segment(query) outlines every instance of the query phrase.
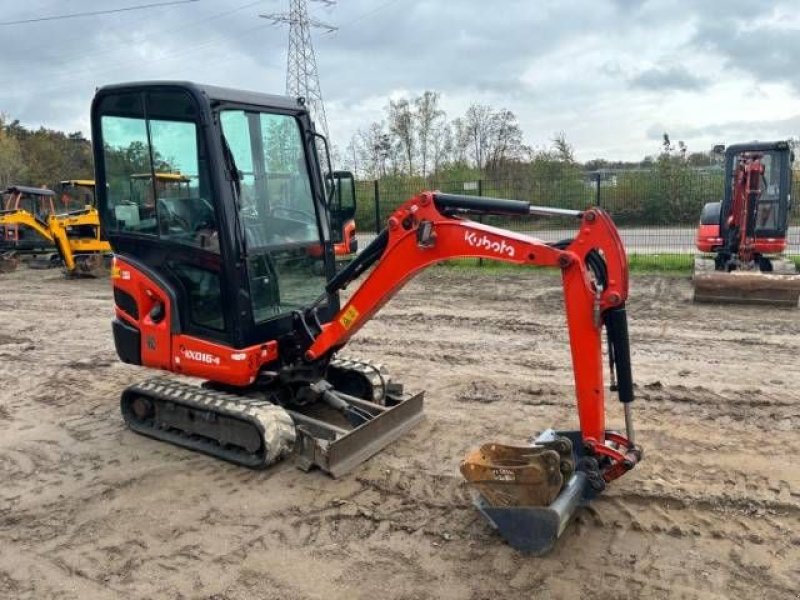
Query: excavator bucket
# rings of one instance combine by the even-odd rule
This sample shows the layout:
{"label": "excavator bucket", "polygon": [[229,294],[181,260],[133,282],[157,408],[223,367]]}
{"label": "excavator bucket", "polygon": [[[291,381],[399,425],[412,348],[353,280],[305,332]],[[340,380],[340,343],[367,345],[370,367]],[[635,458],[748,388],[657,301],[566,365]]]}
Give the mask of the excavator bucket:
{"label": "excavator bucket", "polygon": [[695,272],[693,277],[694,301],[701,303],[714,303],[747,304],[797,307],[800,296],[800,274],[780,274],[755,271],[736,271],[730,272],[713,271],[709,272]]}
{"label": "excavator bucket", "polygon": [[76,266],[74,275],[81,277],[98,278],[108,278],[110,275],[110,257],[99,253],[84,255],[77,257],[75,262]]}
{"label": "excavator bucket", "polygon": [[556,432],[548,429],[534,440],[532,445],[521,447],[487,444],[467,455],[461,465],[461,473],[473,488],[473,501],[478,510],[513,548],[526,554],[541,555],[551,550],[578,508],[593,498],[604,486],[596,470],[576,470],[576,465],[584,464],[580,431]]}
{"label": "excavator bucket", "polygon": [[5,252],[0,254],[0,273],[7,273],[15,271],[18,267],[19,261],[14,252]]}

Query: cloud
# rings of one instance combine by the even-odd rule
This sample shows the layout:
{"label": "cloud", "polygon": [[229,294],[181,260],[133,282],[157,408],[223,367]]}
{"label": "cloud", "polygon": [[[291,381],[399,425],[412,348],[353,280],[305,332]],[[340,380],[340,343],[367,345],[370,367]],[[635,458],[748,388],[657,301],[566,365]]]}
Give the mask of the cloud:
{"label": "cloud", "polygon": [[664,68],[653,68],[643,71],[629,80],[630,87],[651,91],[659,92],[682,91],[701,91],[709,85],[709,79],[692,74],[685,67],[679,66]]}
{"label": "cloud", "polygon": [[[565,131],[580,160],[596,157],[639,159],[657,145],[647,129],[655,127],[697,148],[715,136],[730,140],[736,135],[755,136],[754,130],[735,126],[753,120],[753,111],[769,116],[759,126],[772,131],[783,126],[791,136],[800,77],[791,60],[800,53],[794,2],[777,0],[753,19],[748,0],[668,0],[598,2],[585,0],[571,2],[514,0],[488,4],[482,0],[348,0],[330,8],[310,2],[312,15],[341,27],[335,34],[312,32],[332,139],[342,149],[357,130],[380,118],[389,95],[400,89],[413,96],[427,89],[438,91],[450,119],[460,115],[474,101],[509,108],[517,114],[529,145],[547,144],[554,131]],[[2,38],[0,110],[34,128],[40,125],[88,133],[88,110],[95,87],[120,81],[179,79],[277,93],[283,93],[288,32],[257,15],[288,10],[288,0],[207,0],[129,13],[0,29]],[[3,20],[27,19],[40,3],[5,2]],[[68,10],[78,12],[95,8],[95,0],[71,0]],[[718,132],[703,130],[716,122]]]}
{"label": "cloud", "polygon": [[710,21],[702,25],[698,30],[693,43],[701,51],[718,53],[724,60],[725,66],[732,71],[740,71],[760,82],[787,83],[793,86],[796,92],[800,92],[800,71],[797,67],[797,58],[800,54],[800,35],[796,27],[788,27],[783,23],[751,23],[727,19],[720,21]]}

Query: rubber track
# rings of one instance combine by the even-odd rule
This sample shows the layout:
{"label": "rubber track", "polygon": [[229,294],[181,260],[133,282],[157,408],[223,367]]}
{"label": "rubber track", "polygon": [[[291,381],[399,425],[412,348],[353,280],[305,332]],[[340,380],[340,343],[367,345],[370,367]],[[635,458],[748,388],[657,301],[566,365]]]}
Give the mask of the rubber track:
{"label": "rubber track", "polygon": [[[132,430],[147,436],[211,455],[234,463],[252,468],[265,468],[291,452],[296,436],[294,425],[290,416],[283,408],[265,400],[237,395],[199,387],[162,377],[157,377],[128,387],[122,394],[121,406],[124,419]],[[261,446],[255,453],[248,452],[241,448],[220,443],[207,437],[183,432],[173,428],[163,428],[153,421],[139,421],[128,407],[134,398],[143,396],[164,406],[170,403],[184,406],[203,414],[213,413],[219,417],[246,423],[255,428],[261,440]]]}

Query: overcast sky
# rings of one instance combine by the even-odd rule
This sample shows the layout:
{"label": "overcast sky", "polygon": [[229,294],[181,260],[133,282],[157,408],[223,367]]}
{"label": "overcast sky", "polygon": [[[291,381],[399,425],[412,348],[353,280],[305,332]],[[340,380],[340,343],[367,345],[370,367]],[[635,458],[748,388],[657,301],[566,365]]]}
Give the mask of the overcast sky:
{"label": "overcast sky", "polygon": [[[662,133],[667,130],[674,141],[685,140],[690,150],[706,150],[715,144],[800,135],[800,12],[796,1],[753,2],[749,0],[554,1],[534,0],[341,0],[331,9],[312,1],[312,16],[339,26],[338,33],[313,32],[331,137],[343,149],[356,129],[380,119],[388,97],[418,94],[427,89],[438,91],[450,119],[460,115],[473,101],[508,108],[517,113],[528,144],[542,147],[559,131],[565,132],[581,161],[596,157],[636,160],[657,151]],[[284,92],[288,28],[271,25],[258,14],[288,10],[288,0],[200,0],[187,4],[107,15],[0,27],[0,110],[28,125],[88,132],[88,111],[94,87],[110,83],[146,79],[183,79],[276,93]],[[159,0],[27,0],[0,0],[0,22],[153,3]]]}

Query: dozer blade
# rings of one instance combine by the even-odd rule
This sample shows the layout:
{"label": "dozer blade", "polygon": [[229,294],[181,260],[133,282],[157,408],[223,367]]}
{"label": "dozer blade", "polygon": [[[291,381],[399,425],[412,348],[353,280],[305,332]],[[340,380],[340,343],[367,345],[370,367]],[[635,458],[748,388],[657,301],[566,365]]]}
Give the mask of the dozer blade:
{"label": "dozer blade", "polygon": [[293,410],[289,410],[297,428],[296,462],[299,467],[306,470],[316,466],[335,478],[344,475],[414,427],[423,417],[423,407],[424,391],[413,395],[387,396],[386,406],[342,394],[352,403],[373,416],[370,420],[353,429]]}
{"label": "dozer blade", "polygon": [[693,280],[695,302],[708,303],[751,304],[796,307],[800,296],[800,275],[777,274],[754,271],[734,271],[729,273],[718,271],[706,273],[695,273]]}
{"label": "dozer blade", "polygon": [[19,261],[12,251],[5,253],[0,253],[0,273],[9,273],[15,271],[19,265]]}
{"label": "dozer blade", "polygon": [[487,520],[514,549],[527,554],[540,555],[551,550],[576,510],[592,498],[598,485],[591,485],[589,477],[597,479],[597,474],[574,470],[576,461],[583,458],[580,431],[556,432],[549,430],[537,437],[532,446],[518,447],[488,444],[468,455],[462,465],[462,473],[474,489],[474,504]]}

